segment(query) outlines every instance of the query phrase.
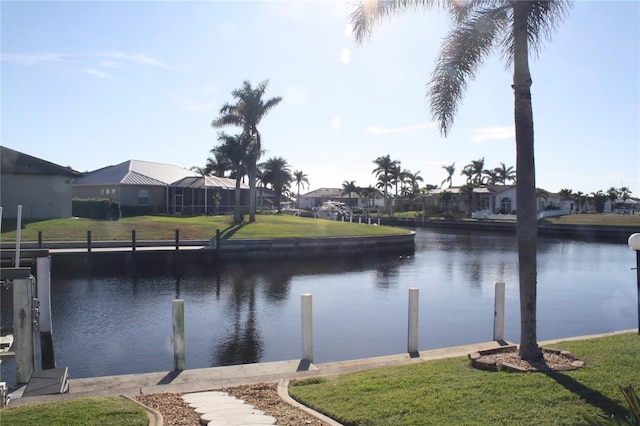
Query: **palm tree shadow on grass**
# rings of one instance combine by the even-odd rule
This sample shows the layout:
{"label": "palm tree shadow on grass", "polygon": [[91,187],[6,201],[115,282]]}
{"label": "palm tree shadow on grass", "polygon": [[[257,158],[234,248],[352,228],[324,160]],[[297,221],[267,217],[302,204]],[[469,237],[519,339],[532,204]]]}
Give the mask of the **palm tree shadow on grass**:
{"label": "palm tree shadow on grass", "polygon": [[553,371],[543,373],[571,392],[578,396],[588,404],[599,409],[600,411],[608,416],[612,414],[618,418],[622,418],[628,414],[628,410],[616,401],[609,398],[598,391],[584,385],[568,375]]}
{"label": "palm tree shadow on grass", "polygon": [[221,231],[220,235],[221,239],[229,239],[245,225],[246,224],[243,223],[239,224],[234,224],[229,226],[223,230]]}

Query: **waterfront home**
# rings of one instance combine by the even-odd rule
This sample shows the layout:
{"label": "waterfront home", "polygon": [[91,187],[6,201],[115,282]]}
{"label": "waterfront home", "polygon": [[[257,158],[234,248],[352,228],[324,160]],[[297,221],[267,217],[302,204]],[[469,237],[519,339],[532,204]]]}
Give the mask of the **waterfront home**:
{"label": "waterfront home", "polygon": [[18,205],[22,205],[22,217],[26,219],[43,219],[66,218],[72,216],[72,183],[82,174],[68,167],[64,167],[50,162],[0,145],[0,205],[3,209],[2,218],[17,218]]}

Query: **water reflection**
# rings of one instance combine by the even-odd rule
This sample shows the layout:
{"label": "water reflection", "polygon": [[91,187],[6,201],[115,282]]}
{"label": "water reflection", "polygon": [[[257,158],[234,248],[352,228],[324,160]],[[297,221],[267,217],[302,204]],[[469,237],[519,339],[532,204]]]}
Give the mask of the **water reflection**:
{"label": "water reflection", "polygon": [[[300,325],[300,294],[313,293],[314,329],[314,356],[316,363],[400,353],[406,349],[407,296],[409,287],[420,288],[420,349],[428,349],[491,340],[493,323],[493,290],[495,282],[505,282],[507,302],[505,338],[517,343],[519,331],[516,236],[417,229],[415,253],[389,255],[261,262],[233,262],[218,266],[186,265],[167,274],[161,268],[114,271],[86,276],[71,270],[55,270],[52,276],[53,336],[58,366],[69,366],[71,378],[170,370],[174,367],[171,340],[171,299],[185,299],[186,365],[191,368],[293,359],[301,356]],[[548,238],[539,239],[538,335],[540,340],[632,328],[636,322],[634,259],[633,253],[625,246]],[[2,326],[11,324],[10,291],[1,288]],[[4,372],[8,370],[3,362],[2,380],[11,381]]]}

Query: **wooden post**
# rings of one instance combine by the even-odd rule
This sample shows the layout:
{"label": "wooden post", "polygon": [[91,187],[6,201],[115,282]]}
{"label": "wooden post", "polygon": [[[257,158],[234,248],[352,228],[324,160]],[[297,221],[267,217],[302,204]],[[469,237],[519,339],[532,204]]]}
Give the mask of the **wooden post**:
{"label": "wooden post", "polygon": [[174,361],[174,370],[179,371],[186,369],[185,362],[185,336],[184,313],[184,299],[177,299],[172,301],[173,334],[172,341],[173,339]]}
{"label": "wooden post", "polygon": [[302,316],[302,359],[312,363],[313,361],[313,347],[312,324],[312,295],[307,293],[301,296]]}
{"label": "wooden post", "polygon": [[42,249],[43,247],[42,235],[42,231],[38,231],[38,249]]}
{"label": "wooden post", "polygon": [[135,252],[136,250],[136,231],[134,230],[131,231],[132,245],[132,251]]}
{"label": "wooden post", "polygon": [[220,244],[221,234],[220,229],[216,229],[216,254],[219,255],[221,250]]}
{"label": "wooden post", "polygon": [[504,320],[505,298],[505,282],[497,282],[495,285],[494,317],[493,340],[498,341],[504,341]]}
{"label": "wooden post", "polygon": [[176,229],[175,232],[175,249],[178,250],[179,250],[179,229]]}
{"label": "wooden post", "polygon": [[16,380],[18,384],[28,383],[31,376],[35,369],[34,345],[33,330],[33,317],[32,313],[33,305],[33,299],[32,278],[26,278],[24,279],[13,279],[14,340],[15,354],[16,376]]}
{"label": "wooden post", "polygon": [[408,353],[418,353],[419,351],[418,345],[419,327],[419,288],[409,288],[408,320]]}
{"label": "wooden post", "polygon": [[37,295],[39,302],[39,324],[41,347],[41,362],[42,370],[56,368],[55,355],[53,343],[52,332],[51,299],[50,294],[51,280],[50,267],[52,258],[48,257],[38,257],[36,261],[37,291]]}
{"label": "wooden post", "polygon": [[16,236],[16,244],[15,255],[14,266],[19,269],[20,265],[20,246],[21,242],[22,212],[22,205],[17,205],[17,213]]}
{"label": "wooden post", "polygon": [[91,232],[89,229],[87,232],[87,247],[88,253],[91,253]]}

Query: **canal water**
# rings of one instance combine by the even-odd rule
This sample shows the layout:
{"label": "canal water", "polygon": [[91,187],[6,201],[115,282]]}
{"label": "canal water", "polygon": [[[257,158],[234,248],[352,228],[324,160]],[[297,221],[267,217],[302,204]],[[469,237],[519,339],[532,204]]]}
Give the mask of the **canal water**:
{"label": "canal water", "polygon": [[[416,229],[416,247],[413,253],[331,259],[230,263],[222,266],[190,267],[171,275],[159,275],[152,270],[88,276],[71,270],[52,274],[52,305],[54,345],[57,367],[68,366],[70,378],[173,370],[171,303],[174,298],[185,300],[186,364],[188,369],[235,364],[296,359],[301,358],[301,294],[312,293],[314,362],[319,363],[401,353],[407,350],[407,320],[409,287],[419,287],[419,349],[424,350],[493,340],[494,283],[506,282],[505,339],[517,343],[519,339],[519,309],[517,277],[517,256],[515,235],[470,231]],[[637,328],[635,254],[627,245],[540,237],[538,261],[538,339],[543,340]],[[10,322],[10,290],[2,288],[2,326]],[[2,363],[2,381],[14,382],[12,360]]]}

